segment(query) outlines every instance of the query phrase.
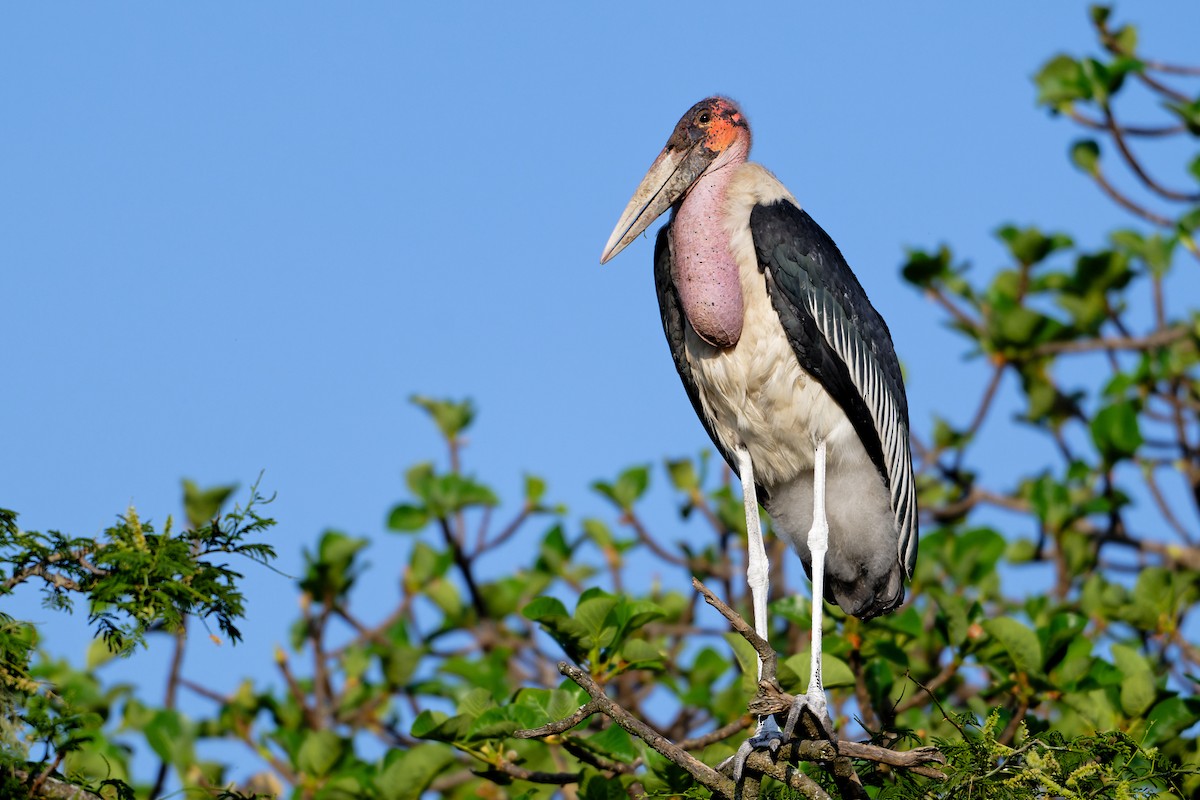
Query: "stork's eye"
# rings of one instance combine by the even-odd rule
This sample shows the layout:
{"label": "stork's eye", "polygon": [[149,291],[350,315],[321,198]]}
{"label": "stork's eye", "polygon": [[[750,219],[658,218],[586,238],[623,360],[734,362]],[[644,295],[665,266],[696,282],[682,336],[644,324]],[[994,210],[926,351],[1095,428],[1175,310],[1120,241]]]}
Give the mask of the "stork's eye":
{"label": "stork's eye", "polygon": [[697,116],[697,123],[700,125],[708,125],[711,120],[711,115],[707,112],[703,112]]}

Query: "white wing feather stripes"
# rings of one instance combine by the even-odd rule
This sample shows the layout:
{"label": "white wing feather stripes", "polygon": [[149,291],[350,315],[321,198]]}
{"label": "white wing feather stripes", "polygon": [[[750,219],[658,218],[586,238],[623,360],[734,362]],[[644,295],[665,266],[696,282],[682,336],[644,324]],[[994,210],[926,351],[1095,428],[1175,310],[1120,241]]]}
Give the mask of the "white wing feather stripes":
{"label": "white wing feather stripes", "polygon": [[851,380],[865,402],[878,433],[889,477],[892,510],[895,515],[899,535],[897,555],[906,572],[911,573],[912,557],[916,542],[916,511],[915,482],[911,467],[909,432],[901,416],[895,399],[889,390],[874,354],[831,295],[823,289],[814,286],[802,270],[803,288],[809,311],[825,339],[846,365]]}

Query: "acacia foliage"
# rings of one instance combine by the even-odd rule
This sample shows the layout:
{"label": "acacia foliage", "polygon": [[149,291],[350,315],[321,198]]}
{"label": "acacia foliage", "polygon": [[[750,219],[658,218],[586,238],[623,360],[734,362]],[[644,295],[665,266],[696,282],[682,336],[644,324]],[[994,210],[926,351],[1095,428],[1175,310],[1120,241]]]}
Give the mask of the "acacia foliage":
{"label": "acacia foliage", "polygon": [[[976,269],[944,245],[909,252],[902,275],[940,309],[968,355],[987,364],[984,383],[947,400],[946,416],[927,426],[914,419],[924,534],[909,601],[895,613],[864,624],[826,605],[825,677],[840,734],[903,750],[933,743],[947,756],[942,778],[857,762],[864,792],[872,797],[1192,797],[1199,792],[1200,653],[1194,643],[1200,569],[1200,320],[1194,299],[1171,293],[1179,272],[1200,264],[1195,232],[1200,225],[1200,69],[1149,58],[1139,51],[1136,30],[1097,6],[1091,16],[1100,52],[1091,57],[1055,56],[1036,77],[1039,104],[1084,132],[1069,160],[1117,205],[1120,225],[1101,246],[1076,244],[1068,234],[1006,223],[996,231],[1008,257],[997,269]],[[369,541],[328,530],[308,553],[296,588],[303,601],[272,680],[247,680],[229,696],[214,692],[176,660],[169,683],[208,702],[208,713],[185,715],[171,704],[153,705],[89,671],[43,658],[28,666],[33,640],[29,625],[8,621],[2,642],[13,741],[30,737],[47,744],[45,760],[10,759],[10,785],[27,787],[49,767],[108,796],[160,797],[172,780],[198,792],[319,798],[615,797],[704,794],[686,771],[601,714],[566,732],[529,740],[513,734],[573,714],[590,696],[558,670],[560,659],[579,665],[611,702],[712,766],[732,752],[751,726],[753,652],[691,590],[687,578],[697,575],[735,607],[746,611],[742,505],[724,467],[705,455],[633,467],[592,485],[612,509],[602,517],[576,519],[552,502],[544,479],[526,475],[521,497],[502,505],[498,491],[464,467],[463,436],[476,417],[471,403],[415,398],[445,438],[446,456],[408,469],[404,498],[390,511],[388,527],[411,542],[393,597],[358,591]],[[208,610],[232,625],[242,610],[219,579],[194,603],[171,586],[145,595],[129,585],[93,606],[127,644],[165,622],[179,641],[187,616]],[[771,640],[781,655],[778,676],[785,691],[802,692],[807,673],[808,587],[775,542]],[[29,566],[66,570],[86,542],[22,532],[5,516],[6,587],[46,577]],[[990,476],[976,453],[989,434],[1042,440],[1050,457],[1029,463],[1017,478]],[[208,739],[238,743],[263,771],[235,788],[224,764],[198,756]],[[678,521],[654,521],[645,510],[651,482],[665,484],[677,499]],[[1117,104],[1136,91],[1159,101],[1163,119],[1125,121]],[[76,572],[58,572],[76,585],[49,582],[52,604],[87,591],[88,561]],[[1141,156],[1147,147],[1182,157],[1176,175],[1154,176]],[[162,764],[153,781],[131,774],[130,754],[149,749]],[[137,521],[127,517],[111,539],[135,558]],[[998,419],[997,396],[1009,390],[1020,399],[1019,420]],[[820,764],[803,767],[825,791],[836,782]]]}

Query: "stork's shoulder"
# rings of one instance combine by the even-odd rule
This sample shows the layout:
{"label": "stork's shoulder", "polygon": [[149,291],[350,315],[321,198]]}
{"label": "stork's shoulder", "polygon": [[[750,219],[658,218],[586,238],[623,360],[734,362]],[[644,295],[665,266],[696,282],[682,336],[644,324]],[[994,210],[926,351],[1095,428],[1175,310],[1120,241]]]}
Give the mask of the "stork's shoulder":
{"label": "stork's shoulder", "polygon": [[731,210],[749,209],[756,205],[767,205],[786,200],[799,207],[799,203],[783,184],[766,168],[756,163],[748,162],[737,166],[736,171],[729,184],[726,197]]}
{"label": "stork's shoulder", "polygon": [[748,281],[758,283],[760,270],[755,252],[750,220],[753,209],[757,206],[768,206],[785,200],[799,209],[799,203],[781,182],[768,170],[757,163],[747,162],[737,166],[726,190],[724,224],[730,239],[730,247],[741,268],[744,292]]}

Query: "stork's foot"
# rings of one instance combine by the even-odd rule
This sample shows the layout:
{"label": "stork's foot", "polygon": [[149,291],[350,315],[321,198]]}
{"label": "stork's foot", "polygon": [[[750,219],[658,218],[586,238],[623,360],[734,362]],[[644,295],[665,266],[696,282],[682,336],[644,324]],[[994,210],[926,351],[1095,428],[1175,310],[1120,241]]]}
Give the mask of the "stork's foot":
{"label": "stork's foot", "polygon": [[735,754],[718,766],[721,771],[732,764],[734,781],[741,781],[748,758],[755,751],[768,751],[773,756],[785,742],[789,742],[796,738],[814,740],[834,741],[834,729],[828,710],[824,691],[795,696],[782,731],[771,716],[764,717],[760,723],[755,734],[743,742]]}
{"label": "stork's foot", "polygon": [[795,696],[781,733],[784,741],[790,741],[795,735],[799,726],[800,738],[834,741],[834,728],[828,712],[827,702],[823,689],[813,692]]}
{"label": "stork's foot", "polygon": [[733,778],[735,782],[740,781],[744,772],[746,762],[750,755],[757,750],[768,750],[773,756],[785,740],[785,737],[771,716],[765,716],[760,722],[755,734],[744,741],[735,754],[718,766],[720,770],[732,763],[733,769]]}

